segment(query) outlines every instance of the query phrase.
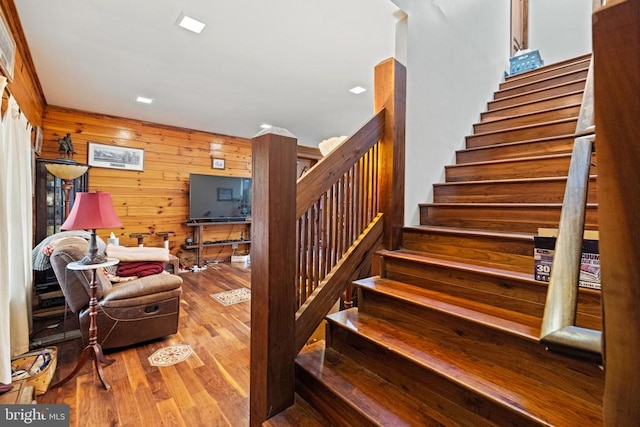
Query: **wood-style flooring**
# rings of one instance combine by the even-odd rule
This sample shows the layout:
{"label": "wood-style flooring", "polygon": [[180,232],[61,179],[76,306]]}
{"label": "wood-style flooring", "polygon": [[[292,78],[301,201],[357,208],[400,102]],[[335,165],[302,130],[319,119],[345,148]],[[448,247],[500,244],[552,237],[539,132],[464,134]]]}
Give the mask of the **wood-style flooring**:
{"label": "wood-style flooring", "polygon": [[[249,422],[249,383],[250,301],[225,307],[213,299],[211,294],[242,287],[250,288],[250,269],[241,265],[220,262],[200,272],[180,274],[184,280],[178,333],[163,339],[116,351],[107,351],[107,357],[115,359],[114,363],[103,369],[111,390],[104,390],[91,364],[87,363],[77,376],[63,386],[38,397],[38,403],[66,404],[70,405],[70,426],[247,426]],[[189,344],[194,352],[186,361],[168,367],[151,367],[147,357],[160,348],[175,344]],[[59,355],[58,366],[53,383],[73,370],[82,347],[81,339],[58,343]]]}

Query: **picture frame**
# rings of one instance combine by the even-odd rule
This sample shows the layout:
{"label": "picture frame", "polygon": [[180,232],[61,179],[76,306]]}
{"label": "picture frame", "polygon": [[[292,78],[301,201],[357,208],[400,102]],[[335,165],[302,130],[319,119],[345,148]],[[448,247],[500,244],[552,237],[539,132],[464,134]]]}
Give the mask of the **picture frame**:
{"label": "picture frame", "polygon": [[41,127],[37,126],[35,129],[34,135],[34,139],[33,148],[35,154],[39,156],[41,155],[43,144],[43,132]]}
{"label": "picture frame", "polygon": [[136,171],[144,171],[144,149],[133,148],[102,144],[93,142],[88,142],[87,162],[90,166],[116,169]]}
{"label": "picture frame", "polygon": [[15,41],[8,26],[4,13],[0,10],[0,68],[2,72],[7,78],[9,82],[13,81],[15,63],[16,45]]}
{"label": "picture frame", "polygon": [[217,200],[220,201],[233,201],[233,190],[230,188],[217,188]]}
{"label": "picture frame", "polygon": [[213,158],[212,161],[212,168],[215,169],[225,169],[225,159],[219,158]]}

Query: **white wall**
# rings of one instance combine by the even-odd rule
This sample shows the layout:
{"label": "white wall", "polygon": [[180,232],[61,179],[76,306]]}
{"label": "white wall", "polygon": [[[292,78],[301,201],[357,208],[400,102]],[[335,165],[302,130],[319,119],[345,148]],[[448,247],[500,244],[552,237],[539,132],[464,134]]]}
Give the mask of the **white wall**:
{"label": "white wall", "polygon": [[588,0],[529,0],[529,48],[533,50],[538,49],[545,64],[549,64],[591,52],[591,23],[592,1]]}
{"label": "white wall", "polygon": [[510,0],[393,0],[407,15],[408,38],[407,47],[407,122],[406,145],[405,224],[419,224],[418,204],[432,201],[432,184],[444,181],[444,165],[455,163],[455,150],[464,148],[464,136],[471,133],[473,123],[477,121],[480,113],[486,109],[486,102],[491,98],[508,66],[510,23]]}
{"label": "white wall", "polygon": [[[396,55],[407,67],[407,118],[406,149],[405,224],[419,224],[418,204],[432,201],[432,183],[444,182],[444,166],[455,163],[455,151],[464,148],[464,137],[472,132],[472,124],[478,121],[480,113],[486,110],[486,102],[491,99],[509,65],[510,45],[510,0],[391,0],[409,16],[397,24]],[[540,49],[543,60],[548,64],[591,52],[591,0],[529,0],[529,44],[531,49]]]}

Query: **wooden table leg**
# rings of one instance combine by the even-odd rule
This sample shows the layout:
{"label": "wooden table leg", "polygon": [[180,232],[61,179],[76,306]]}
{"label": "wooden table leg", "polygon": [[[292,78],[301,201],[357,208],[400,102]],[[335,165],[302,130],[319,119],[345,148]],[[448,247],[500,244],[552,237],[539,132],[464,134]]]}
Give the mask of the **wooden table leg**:
{"label": "wooden table leg", "polygon": [[106,359],[101,346],[97,341],[97,323],[96,319],[97,313],[97,269],[93,269],[92,274],[92,281],[90,287],[90,293],[89,314],[90,318],[89,337],[89,343],[83,350],[80,355],[76,368],[66,377],[49,388],[54,389],[63,385],[76,375],[89,359],[93,359],[95,368],[102,383],[106,390],[110,390],[110,386],[105,379],[102,365],[108,366],[114,362],[114,359]]}

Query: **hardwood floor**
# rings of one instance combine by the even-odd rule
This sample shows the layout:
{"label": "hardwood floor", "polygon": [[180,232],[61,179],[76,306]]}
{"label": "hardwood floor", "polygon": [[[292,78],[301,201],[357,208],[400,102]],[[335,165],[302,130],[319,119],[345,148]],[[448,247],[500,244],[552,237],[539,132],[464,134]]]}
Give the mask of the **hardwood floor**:
{"label": "hardwood floor", "polygon": [[[185,273],[181,275],[184,281],[178,334],[159,340],[117,351],[106,352],[108,357],[116,360],[113,364],[104,368],[105,377],[112,388],[108,391],[103,388],[91,364],[87,363],[76,377],[63,386],[38,397],[38,403],[70,404],[70,426],[137,426],[141,424],[159,426],[245,426],[249,424],[249,372],[250,302],[224,306],[211,298],[211,294],[242,287],[250,288],[250,269],[238,264],[222,263],[209,265],[207,269],[197,273]],[[194,352],[186,361],[168,367],[151,367],[147,358],[158,349],[172,344],[189,344]],[[82,349],[82,341],[78,339],[57,344],[59,351],[58,367],[53,382],[67,375],[75,366],[77,357]]]}

